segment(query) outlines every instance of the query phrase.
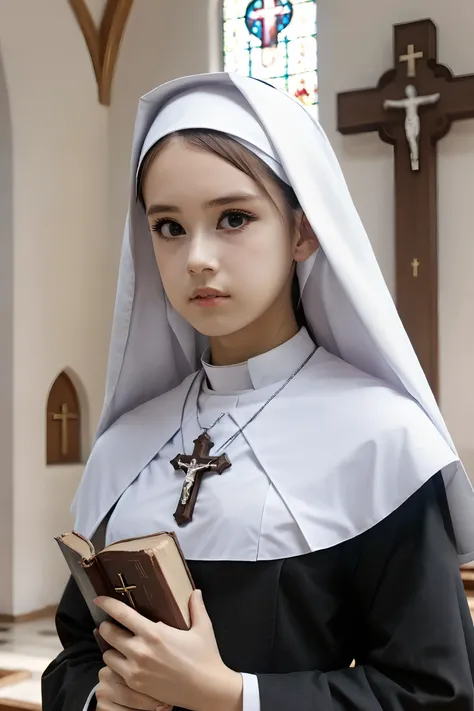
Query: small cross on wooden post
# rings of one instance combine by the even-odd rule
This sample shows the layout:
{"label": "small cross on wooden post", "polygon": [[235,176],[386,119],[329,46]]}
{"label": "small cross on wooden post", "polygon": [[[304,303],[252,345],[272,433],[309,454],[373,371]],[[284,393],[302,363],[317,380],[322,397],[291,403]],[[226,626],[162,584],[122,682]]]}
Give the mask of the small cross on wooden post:
{"label": "small cross on wooden post", "polygon": [[418,269],[420,266],[420,262],[415,257],[411,263],[411,264],[413,271],[413,277],[417,278],[418,276]]}
{"label": "small cross on wooden post", "polygon": [[438,396],[438,276],[437,225],[437,156],[436,143],[447,134],[453,121],[474,118],[474,74],[456,77],[448,67],[437,62],[437,30],[433,22],[429,19],[394,26],[394,67],[383,75],[375,88],[338,94],[338,130],[345,135],[377,131],[382,140],[393,145],[395,150],[396,232],[396,297],[399,313],[435,395]]}
{"label": "small cross on wooden post", "polygon": [[207,433],[203,432],[194,442],[194,450],[192,455],[177,455],[171,462],[175,470],[183,470],[186,474],[179,501],[174,517],[179,525],[183,525],[191,521],[202,479],[205,473],[212,472],[220,474],[230,467],[231,463],[225,454],[218,457],[209,457],[208,455],[213,443]]}
{"label": "small cross on wooden post", "polygon": [[407,75],[410,79],[416,76],[416,60],[423,58],[423,52],[415,52],[415,45],[411,44],[407,48],[407,53],[400,56],[399,59],[400,62],[407,62]]}

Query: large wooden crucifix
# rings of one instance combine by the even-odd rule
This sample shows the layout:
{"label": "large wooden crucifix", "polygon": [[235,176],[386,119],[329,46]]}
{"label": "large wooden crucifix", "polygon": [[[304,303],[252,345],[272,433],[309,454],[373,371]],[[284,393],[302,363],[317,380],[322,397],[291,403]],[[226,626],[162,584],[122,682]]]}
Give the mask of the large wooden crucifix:
{"label": "large wooden crucifix", "polygon": [[437,154],[436,143],[447,134],[453,121],[474,117],[474,74],[455,77],[449,68],[437,62],[437,30],[433,22],[428,19],[394,26],[394,67],[383,75],[375,88],[346,92],[338,95],[338,129],[343,135],[378,131],[382,140],[395,146],[396,247],[396,299],[398,311],[435,395],[438,396],[438,315]]}

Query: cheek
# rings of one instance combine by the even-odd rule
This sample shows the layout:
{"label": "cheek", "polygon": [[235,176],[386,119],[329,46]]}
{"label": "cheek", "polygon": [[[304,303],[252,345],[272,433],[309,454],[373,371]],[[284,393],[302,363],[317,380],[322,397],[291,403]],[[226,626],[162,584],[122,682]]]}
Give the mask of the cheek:
{"label": "cheek", "polygon": [[264,283],[267,289],[269,283],[274,282],[276,290],[286,280],[293,261],[290,236],[281,230],[281,225],[256,236],[256,239],[249,239],[243,247],[235,251],[228,263],[232,272],[238,269],[241,277],[245,282],[250,284],[253,290],[260,290]]}
{"label": "cheek", "polygon": [[176,249],[172,249],[169,244],[160,242],[158,238],[154,237],[153,240],[153,248],[156,262],[162,281],[166,288],[167,284],[172,284],[176,282],[177,275],[182,268],[182,258]]}
{"label": "cheek", "polygon": [[182,271],[179,266],[179,259],[169,250],[165,248],[169,245],[156,244],[157,238],[153,239],[153,248],[156,262],[161,280],[166,296],[173,307],[179,310],[182,299],[182,286],[184,283]]}

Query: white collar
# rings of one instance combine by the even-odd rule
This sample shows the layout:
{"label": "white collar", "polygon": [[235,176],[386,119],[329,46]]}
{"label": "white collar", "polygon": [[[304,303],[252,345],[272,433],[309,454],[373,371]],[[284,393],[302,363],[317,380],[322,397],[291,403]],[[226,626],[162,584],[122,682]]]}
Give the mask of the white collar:
{"label": "white collar", "polygon": [[214,366],[209,363],[209,349],[205,352],[201,360],[205,372],[212,391],[221,393],[240,392],[252,389],[256,390],[287,379],[304,361],[314,349],[314,344],[306,328],[302,327],[295,336],[281,345],[269,351],[250,359],[246,362],[228,366]]}

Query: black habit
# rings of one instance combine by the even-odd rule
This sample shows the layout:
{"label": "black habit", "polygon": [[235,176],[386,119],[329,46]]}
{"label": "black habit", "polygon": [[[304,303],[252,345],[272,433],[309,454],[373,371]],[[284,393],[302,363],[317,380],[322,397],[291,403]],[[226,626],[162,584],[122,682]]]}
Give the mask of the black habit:
{"label": "black habit", "polygon": [[[462,583],[442,478],[438,474],[388,517],[365,532],[330,549],[280,560],[252,562],[188,561],[196,586],[202,590],[223,660],[232,670],[258,674],[261,711],[414,711],[474,711],[474,629]],[[42,676],[43,711],[81,711],[92,688],[97,684],[102,658],[93,636],[94,623],[73,580],[68,583],[57,613],[57,630],[65,650],[53,661]]]}

